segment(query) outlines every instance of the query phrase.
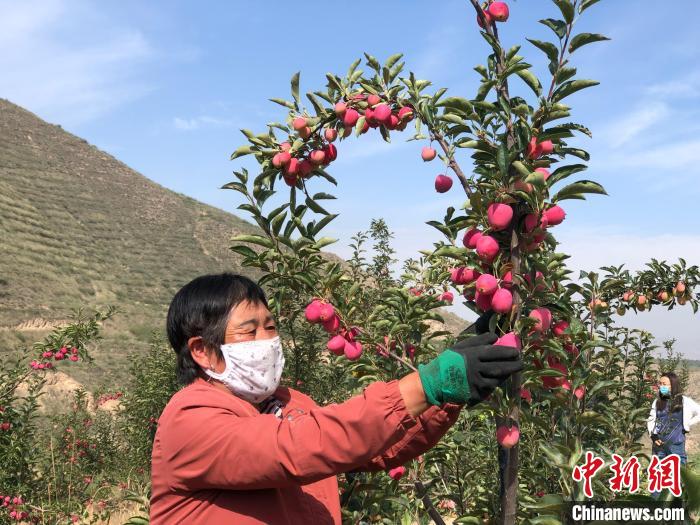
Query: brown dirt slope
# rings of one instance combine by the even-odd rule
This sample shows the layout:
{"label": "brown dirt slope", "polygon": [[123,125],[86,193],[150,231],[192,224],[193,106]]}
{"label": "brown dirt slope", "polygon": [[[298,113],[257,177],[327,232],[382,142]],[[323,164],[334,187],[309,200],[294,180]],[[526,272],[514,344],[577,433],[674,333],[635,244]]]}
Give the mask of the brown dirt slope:
{"label": "brown dirt slope", "polygon": [[[239,256],[228,250],[230,237],[236,233],[258,233],[258,227],[235,216],[158,185],[98,148],[4,99],[0,99],[0,315],[0,352],[31,344],[56,324],[68,318],[73,308],[117,305],[122,311],[106,327],[105,338],[96,349],[96,363],[89,368],[82,366],[71,367],[76,379],[88,387],[121,378],[125,371],[127,353],[144,349],[153,328],[163,330],[166,308],[175,291],[194,276],[217,271],[239,271],[255,278],[255,273],[241,268]],[[459,330],[464,322],[447,313],[449,329]]]}

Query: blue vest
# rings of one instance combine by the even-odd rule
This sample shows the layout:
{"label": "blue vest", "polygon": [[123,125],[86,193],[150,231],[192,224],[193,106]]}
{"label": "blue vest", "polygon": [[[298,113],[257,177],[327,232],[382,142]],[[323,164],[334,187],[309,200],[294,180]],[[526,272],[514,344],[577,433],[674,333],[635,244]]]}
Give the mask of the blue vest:
{"label": "blue vest", "polygon": [[685,442],[685,438],[683,426],[683,409],[669,413],[669,408],[672,402],[668,399],[665,410],[656,410],[656,423],[654,431],[665,444],[679,444]]}

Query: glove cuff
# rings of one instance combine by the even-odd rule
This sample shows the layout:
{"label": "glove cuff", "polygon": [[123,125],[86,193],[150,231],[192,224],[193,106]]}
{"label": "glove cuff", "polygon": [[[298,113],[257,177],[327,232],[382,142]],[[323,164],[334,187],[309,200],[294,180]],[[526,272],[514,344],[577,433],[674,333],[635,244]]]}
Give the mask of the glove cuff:
{"label": "glove cuff", "polygon": [[442,403],[440,387],[440,366],[437,359],[433,359],[428,364],[418,364],[418,373],[420,378],[427,402],[431,405],[441,405]]}
{"label": "glove cuff", "polygon": [[458,404],[463,404],[467,402],[470,396],[470,390],[467,375],[466,363],[462,355],[452,350],[447,349],[430,362],[424,365],[419,365],[419,375],[428,403],[432,405],[440,405],[446,402]]}

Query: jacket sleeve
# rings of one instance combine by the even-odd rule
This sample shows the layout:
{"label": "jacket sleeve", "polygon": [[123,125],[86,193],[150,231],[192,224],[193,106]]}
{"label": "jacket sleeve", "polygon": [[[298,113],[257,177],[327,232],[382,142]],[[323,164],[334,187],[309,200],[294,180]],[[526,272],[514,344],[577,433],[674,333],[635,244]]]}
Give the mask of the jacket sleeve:
{"label": "jacket sleeve", "polygon": [[686,409],[688,412],[687,421],[688,429],[696,423],[700,422],[700,404],[696,403],[692,398],[685,396],[684,397],[687,407],[684,407],[684,413]]}
{"label": "jacket sleeve", "polygon": [[309,483],[353,469],[367,462],[404,437],[418,421],[408,413],[398,387],[398,381],[372,383],[360,394],[343,403],[314,408],[280,420],[270,413],[243,417],[223,407],[186,406],[176,411],[169,425],[161,429],[160,448],[165,467],[163,474],[171,490],[197,490],[211,488],[238,490],[274,488]]}
{"label": "jacket sleeve", "polygon": [[432,406],[418,417],[418,423],[408,431],[403,438],[366,464],[356,470],[360,471],[373,472],[394,468],[414,459],[434,447],[458,418],[462,408],[459,404],[446,404],[442,407]]}
{"label": "jacket sleeve", "polygon": [[656,422],[656,400],[652,401],[652,405],[649,416],[647,420],[647,424],[648,434],[651,436],[654,430],[654,429]]}

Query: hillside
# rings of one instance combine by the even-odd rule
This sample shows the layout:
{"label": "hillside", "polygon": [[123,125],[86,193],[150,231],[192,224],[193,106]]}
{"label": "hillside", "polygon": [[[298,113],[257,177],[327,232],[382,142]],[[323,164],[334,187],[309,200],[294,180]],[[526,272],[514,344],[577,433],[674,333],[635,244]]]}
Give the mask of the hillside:
{"label": "hillside", "polygon": [[[24,343],[31,344],[58,321],[65,320],[73,308],[118,305],[122,312],[106,326],[105,338],[96,350],[97,357],[108,354],[110,359],[97,359],[94,365],[70,367],[78,381],[91,386],[119,376],[125,368],[127,353],[144,348],[153,329],[162,329],[167,305],[177,289],[192,278],[203,273],[223,271],[241,271],[239,256],[228,250],[229,240],[233,234],[258,232],[258,227],[233,215],[162,187],[85,141],[0,98],[0,224],[2,256],[0,263],[0,352],[6,352]],[[464,322],[449,314],[448,329],[455,331],[463,327]],[[256,274],[247,269],[242,272],[256,279]]]}

